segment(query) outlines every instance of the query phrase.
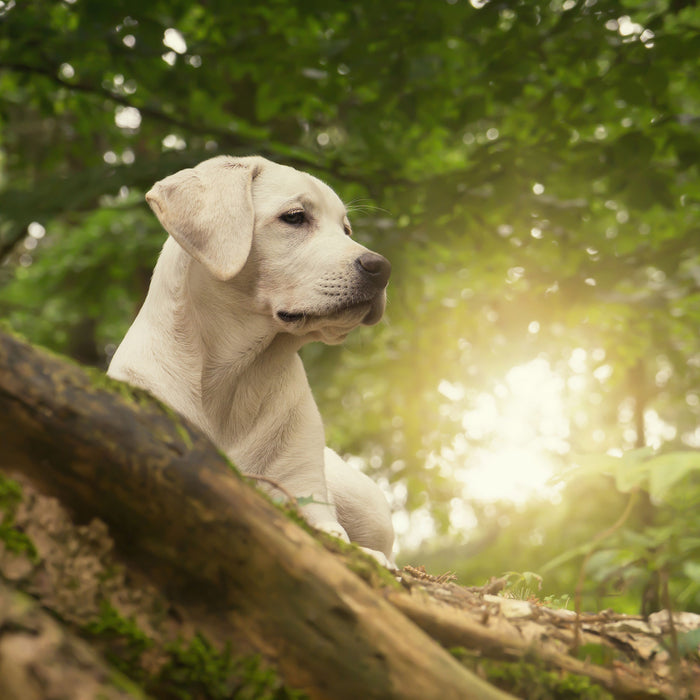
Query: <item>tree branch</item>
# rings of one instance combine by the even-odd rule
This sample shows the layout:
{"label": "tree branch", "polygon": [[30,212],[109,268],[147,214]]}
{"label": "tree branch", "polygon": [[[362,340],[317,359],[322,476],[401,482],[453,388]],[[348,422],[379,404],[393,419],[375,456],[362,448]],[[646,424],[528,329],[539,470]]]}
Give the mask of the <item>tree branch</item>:
{"label": "tree branch", "polygon": [[40,66],[17,62],[0,62],[0,70],[5,70],[41,76],[70,91],[106,98],[118,105],[137,109],[141,114],[153,119],[177,128],[187,133],[213,137],[219,140],[228,148],[239,150],[253,148],[260,154],[273,158],[281,158],[288,164],[302,168],[310,168],[330,174],[338,178],[354,181],[358,179],[358,174],[343,173],[339,163],[322,163],[310,153],[302,149],[272,141],[263,133],[264,129],[260,127],[255,128],[239,120],[237,125],[240,129],[235,132],[209,124],[204,124],[200,119],[196,122],[176,117],[160,109],[136,102],[103,87],[83,82],[66,80],[60,76],[56,67]]}

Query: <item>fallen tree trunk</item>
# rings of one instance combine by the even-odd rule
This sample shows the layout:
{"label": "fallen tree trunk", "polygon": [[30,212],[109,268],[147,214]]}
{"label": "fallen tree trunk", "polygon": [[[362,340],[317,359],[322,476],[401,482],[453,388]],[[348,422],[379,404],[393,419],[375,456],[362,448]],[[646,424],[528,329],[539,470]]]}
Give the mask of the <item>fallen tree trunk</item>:
{"label": "fallen tree trunk", "polygon": [[285,682],[317,698],[502,698],[509,697],[474,675],[327,551],[309,534],[238,477],[213,445],[194,428],[146,395],[71,364],[5,334],[0,334],[0,421],[1,469],[27,474],[40,491],[54,495],[81,519],[99,518],[106,523],[121,555],[170,600],[185,609],[197,631],[219,645],[231,640],[259,653],[279,670]]}

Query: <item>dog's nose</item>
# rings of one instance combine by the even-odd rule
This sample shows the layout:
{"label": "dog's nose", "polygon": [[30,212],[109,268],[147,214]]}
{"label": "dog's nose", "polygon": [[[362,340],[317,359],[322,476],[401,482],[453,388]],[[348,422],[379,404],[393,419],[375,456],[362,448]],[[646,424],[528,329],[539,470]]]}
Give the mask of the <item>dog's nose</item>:
{"label": "dog's nose", "polygon": [[376,253],[370,252],[366,252],[356,259],[356,264],[365,278],[369,280],[378,289],[382,289],[387,285],[391,271],[391,263],[384,257]]}

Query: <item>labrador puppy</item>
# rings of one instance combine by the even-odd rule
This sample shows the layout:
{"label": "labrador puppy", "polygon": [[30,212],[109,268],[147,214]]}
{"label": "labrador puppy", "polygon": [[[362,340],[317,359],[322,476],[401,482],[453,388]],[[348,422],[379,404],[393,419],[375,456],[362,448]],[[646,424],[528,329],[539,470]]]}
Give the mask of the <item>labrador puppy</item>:
{"label": "labrador puppy", "polygon": [[356,326],[376,324],[383,314],[391,263],[353,240],[345,206],[331,188],[313,176],[262,158],[219,156],[157,182],[145,198],[169,235],[160,254],[145,302],[110,363],[108,375],[148,390],[201,428],[243,473],[270,478],[296,497],[304,497],[303,515],[312,526],[361,545],[387,566],[391,566],[394,536],[388,504],[377,485],[325,446],[323,425],[297,350],[310,341],[339,344]]}

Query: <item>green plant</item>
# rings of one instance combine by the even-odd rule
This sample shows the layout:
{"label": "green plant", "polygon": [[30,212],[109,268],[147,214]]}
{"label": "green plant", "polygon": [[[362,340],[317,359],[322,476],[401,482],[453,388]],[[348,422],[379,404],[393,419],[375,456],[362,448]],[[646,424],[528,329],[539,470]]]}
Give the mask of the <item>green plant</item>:
{"label": "green plant", "polygon": [[167,646],[168,660],[149,689],[159,697],[174,698],[181,700],[191,700],[196,697],[210,700],[301,700],[307,696],[300,692],[287,689],[279,680],[273,670],[264,667],[259,657],[234,657],[229,647],[219,652],[204,638],[197,635],[188,642],[178,641]]}
{"label": "green plant", "polygon": [[[645,448],[624,453],[621,457],[599,456],[592,455],[579,459],[580,465],[565,476],[570,479],[593,475],[611,477],[617,490],[628,495],[627,507],[613,526],[588,542],[570,549],[544,565],[541,570],[545,573],[585,554],[580,581],[597,589],[600,596],[607,591],[633,586],[640,592],[639,607],[644,608],[644,595],[654,609],[664,606],[664,596],[677,606],[700,607],[700,569],[695,563],[700,557],[700,509],[700,452],[659,452]],[[641,512],[636,521],[629,521],[636,505],[641,505]]]}
{"label": "green plant", "polygon": [[34,544],[27,535],[16,527],[14,522],[16,510],[22,498],[22,488],[17,482],[0,474],[0,512],[2,516],[0,523],[0,539],[8,550],[18,553],[26,553],[32,561],[38,560],[38,553]]}

